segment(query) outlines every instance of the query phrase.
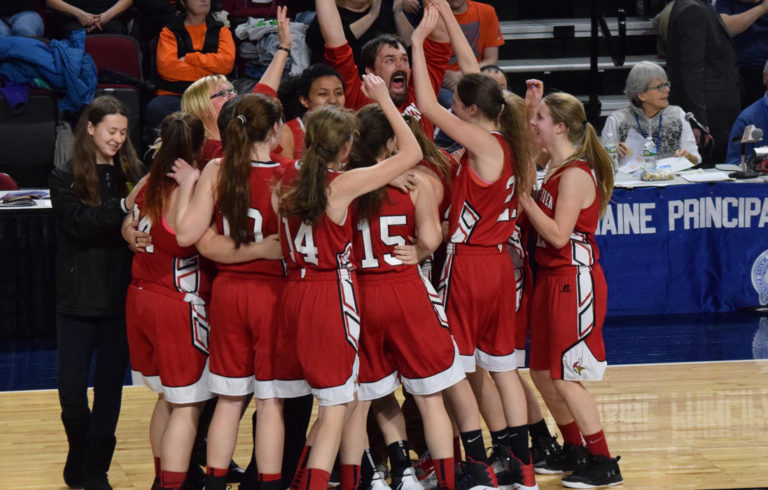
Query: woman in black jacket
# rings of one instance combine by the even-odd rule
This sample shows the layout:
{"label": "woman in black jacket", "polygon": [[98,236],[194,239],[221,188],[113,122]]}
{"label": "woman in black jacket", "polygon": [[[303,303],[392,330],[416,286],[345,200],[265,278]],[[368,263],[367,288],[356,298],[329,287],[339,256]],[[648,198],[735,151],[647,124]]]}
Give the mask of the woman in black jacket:
{"label": "woman in black jacket", "polygon": [[[57,328],[59,392],[63,420],[69,443],[69,450],[64,471],[65,482],[71,487],[83,486],[87,489],[111,489],[106,476],[115,446],[115,431],[120,410],[123,383],[128,362],[125,320],[125,296],[130,279],[131,253],[121,235],[121,224],[134,203],[143,169],[127,136],[128,121],[126,108],[113,97],[97,97],[84,111],[77,125],[72,159],[65,167],[53,170],[49,180],[52,202],[58,226],[58,243],[56,272],[57,300]],[[89,410],[87,392],[90,362],[95,350],[97,352],[95,369],[93,411]]]}

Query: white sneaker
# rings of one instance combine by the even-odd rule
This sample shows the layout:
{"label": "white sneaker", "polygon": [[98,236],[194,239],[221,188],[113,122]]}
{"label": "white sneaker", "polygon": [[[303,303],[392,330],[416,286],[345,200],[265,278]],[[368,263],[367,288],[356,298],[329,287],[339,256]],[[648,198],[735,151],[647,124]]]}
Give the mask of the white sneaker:
{"label": "white sneaker", "polygon": [[370,486],[370,490],[392,490],[387,483],[385,473],[382,471],[376,471],[373,476],[373,478]]}
{"label": "white sneaker", "polygon": [[410,468],[405,469],[403,473],[402,479],[396,490],[424,490],[424,486],[423,486],[416,476],[415,469],[412,467],[408,467]]}

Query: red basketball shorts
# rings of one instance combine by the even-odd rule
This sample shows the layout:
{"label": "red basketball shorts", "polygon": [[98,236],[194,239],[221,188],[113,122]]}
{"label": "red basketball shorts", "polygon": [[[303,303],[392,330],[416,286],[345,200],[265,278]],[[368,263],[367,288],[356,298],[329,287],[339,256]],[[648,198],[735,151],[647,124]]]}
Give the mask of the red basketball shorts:
{"label": "red basketball shorts", "polygon": [[592,269],[585,267],[572,267],[551,269],[539,268],[532,302],[531,331],[531,347],[530,366],[532,370],[549,370],[552,378],[576,381],[601,379],[607,366],[602,334],[602,328],[606,313],[607,289],[602,269],[596,264]]}
{"label": "red basketball shorts", "polygon": [[[183,300],[185,296],[157,285],[134,282],[129,286],[126,301],[126,313],[127,333],[134,383],[143,382],[153,390],[164,395],[168,402],[180,404],[204,401],[211,397],[208,385],[208,319],[205,306],[199,296],[185,295],[190,301]],[[194,304],[195,297],[200,304]]]}
{"label": "red basketball shorts", "polygon": [[358,398],[362,400],[375,400],[391,393],[399,386],[398,377],[409,394],[428,395],[444,390],[464,378],[464,373],[455,344],[448,328],[447,320],[439,298],[428,280],[420,275],[416,266],[400,272],[358,274],[359,283],[361,316],[359,389]]}
{"label": "red basketball shorts", "polygon": [[278,333],[276,337],[273,370],[275,381],[276,396],[280,398],[291,398],[313,393],[321,406],[335,405],[349,402],[354,399],[358,369],[358,343],[360,324],[358,309],[358,293],[353,272],[343,269],[328,271],[300,270],[289,270],[289,278],[283,290],[278,308]]}
{"label": "red basketball shorts", "polygon": [[515,321],[516,311],[515,282],[509,279],[514,277],[514,268],[510,257],[502,247],[473,246],[448,244],[445,264],[443,268],[439,292],[445,305],[451,332],[458,346],[465,372],[473,372],[476,364],[482,368],[495,372],[516,370],[515,349]]}
{"label": "red basketball shorts", "polygon": [[286,282],[285,278],[263,274],[223,271],[216,276],[213,283],[210,310],[211,327],[210,346],[210,388],[215,393],[233,396],[252,394],[258,398],[274,398],[272,369],[274,342],[276,331],[275,314],[278,299]]}

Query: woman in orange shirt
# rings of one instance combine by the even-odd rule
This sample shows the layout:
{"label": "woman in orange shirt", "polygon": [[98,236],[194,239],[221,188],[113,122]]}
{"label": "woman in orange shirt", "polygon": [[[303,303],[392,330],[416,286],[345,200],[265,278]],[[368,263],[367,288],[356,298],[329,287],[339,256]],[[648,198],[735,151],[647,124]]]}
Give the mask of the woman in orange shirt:
{"label": "woman in orange shirt", "polygon": [[156,63],[157,75],[155,79],[158,88],[157,95],[147,106],[145,118],[146,141],[154,141],[156,129],[165,116],[181,109],[181,95],[191,83],[207,75],[219,74],[226,75],[233,70],[235,59],[235,47],[231,30],[210,16],[210,0],[180,0],[176,6],[183,10],[180,15],[174,16],[162,30],[157,40]]}

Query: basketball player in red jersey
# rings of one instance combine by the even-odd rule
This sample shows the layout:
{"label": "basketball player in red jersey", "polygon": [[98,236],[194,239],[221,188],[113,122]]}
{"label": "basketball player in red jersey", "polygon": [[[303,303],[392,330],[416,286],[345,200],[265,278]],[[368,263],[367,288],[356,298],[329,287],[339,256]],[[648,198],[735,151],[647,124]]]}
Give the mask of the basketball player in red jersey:
{"label": "basketball player in red jersey", "polygon": [[166,117],[161,126],[161,144],[155,156],[147,185],[138,195],[132,216],[139,224],[139,230],[151,234],[152,245],[133,258],[132,279],[126,299],[127,332],[134,379],[139,379],[159,394],[150,424],[150,442],[155,459],[156,477],[155,488],[170,489],[180,488],[186,476],[195,435],[197,420],[203,402],[212,396],[208,388],[208,318],[206,307],[210,293],[210,264],[200,257],[194,246],[178,246],[174,231],[177,227],[176,214],[180,192],[173,179],[166,175],[178,157],[194,163],[200,159],[205,134],[202,121],[197,116],[177,112]]}
{"label": "basketball player in red jersey", "polygon": [[[406,390],[413,395],[425,422],[426,439],[436,465],[440,488],[454,488],[454,466],[451,437],[451,423],[443,403],[441,391],[465,378],[456,347],[448,330],[444,311],[431,284],[419,274],[418,265],[407,265],[393,256],[395,245],[405,245],[408,237],[416,237],[416,247],[422,258],[428,255],[443,241],[436,199],[430,182],[420,173],[414,173],[415,186],[408,194],[387,186],[358,197],[354,205],[353,221],[356,225],[354,244],[355,264],[358,274],[362,320],[360,343],[359,405],[354,420],[364,425],[371,401],[390,395],[402,381]],[[378,106],[368,105],[357,112],[361,134],[354,143],[349,168],[365,168],[384,160],[393,154],[397,145],[393,130]],[[392,461],[392,473],[402,484],[401,488],[420,488],[407,457],[402,461]],[[401,422],[382,427],[387,445],[405,440],[405,425],[401,415],[396,419]],[[431,356],[419,355],[419,347],[429,344]]]}
{"label": "basketball player in red jersey", "polygon": [[[281,244],[288,263],[288,282],[281,297],[279,312],[279,334],[276,343],[274,373],[279,397],[293,397],[312,392],[319,401],[319,413],[306,444],[310,447],[305,470],[299,470],[299,489],[326,489],[346,418],[353,407],[358,366],[357,345],[359,335],[358,294],[351,263],[353,228],[349,207],[354,199],[383,185],[421,160],[420,148],[390,98],[384,82],[376,75],[364,75],[363,82],[367,95],[380,105],[394,129],[401,152],[374,166],[341,172],[352,145],[357,123],[354,115],[332,105],[314,110],[307,120],[306,151],[303,161],[288,170],[273,195],[273,205],[282,217]],[[359,464],[364,434],[359,434],[359,451],[352,462],[342,454],[342,463]]]}
{"label": "basketball player in red jersey", "polygon": [[[448,248],[439,291],[443,298],[451,330],[458,345],[465,368],[496,447],[503,453],[505,466],[499,485],[514,485],[518,488],[537,488],[528,448],[527,415],[523,388],[516,372],[515,345],[515,303],[507,300],[514,297],[514,284],[508,279],[514,276],[514,267],[504,245],[513,232],[517,215],[517,187],[530,188],[534,176],[525,104],[522,98],[511,96],[506,100],[496,82],[480,73],[476,63],[458,84],[452,113],[440,106],[427,81],[423,39],[417,27],[412,38],[412,54],[417,103],[424,114],[449,136],[466,148],[453,183],[448,224]],[[449,31],[459,29],[446,2],[436,1],[426,8],[422,23],[429,26],[441,16]],[[463,432],[462,439],[466,447],[475,438]],[[453,47],[457,51],[470,49],[467,42]]]}
{"label": "basketball player in red jersey", "polygon": [[305,150],[304,140],[305,132],[305,126],[303,118],[307,112],[327,104],[344,107],[345,101],[344,86],[340,74],[334,69],[324,64],[319,63],[310,66],[299,75],[280,84],[278,95],[283,105],[288,120],[281,131],[279,151],[282,155],[293,160],[301,159]]}
{"label": "basketball player in red jersey", "polygon": [[[561,429],[565,444],[563,457],[572,457],[575,472],[561,481],[566,487],[583,488],[618,485],[623,482],[617,462],[619,458],[611,458],[596,403],[580,381],[602,379],[606,366],[602,329],[607,307],[607,290],[604,275],[597,261],[599,255],[594,236],[600,214],[605,210],[613,188],[613,173],[610,158],[600,144],[594,129],[587,119],[581,102],[569,94],[553,93],[542,99],[532,123],[537,140],[547,151],[550,157],[542,187],[535,202],[527,192],[521,195],[521,205],[538,234],[535,258],[539,266],[531,310],[538,312],[531,323],[531,375]],[[559,396],[565,403],[567,410],[560,410],[549,400]],[[578,456],[582,451],[582,434],[587,443],[588,459]]]}
{"label": "basketball player in red jersey", "polygon": [[[262,486],[279,488],[283,437],[282,406],[272,393],[271,357],[275,304],[284,283],[284,268],[277,238],[278,221],[271,205],[271,186],[283,172],[280,165],[270,160],[270,153],[277,144],[283,114],[278,100],[261,94],[248,94],[237,103],[233,117],[226,130],[227,150],[223,159],[212,161],[202,174],[193,195],[190,191],[196,175],[180,164],[173,166],[188,199],[180,206],[178,239],[183,242],[197,240],[200,252],[216,260],[219,273],[214,282],[211,309],[211,390],[220,395],[208,433],[206,488],[217,490],[225,488],[229,462],[234,451],[239,420],[248,394],[254,392],[259,413],[256,439],[258,464]],[[239,262],[254,250],[259,245],[257,260]],[[215,227],[209,228],[211,219],[215,219]]]}

